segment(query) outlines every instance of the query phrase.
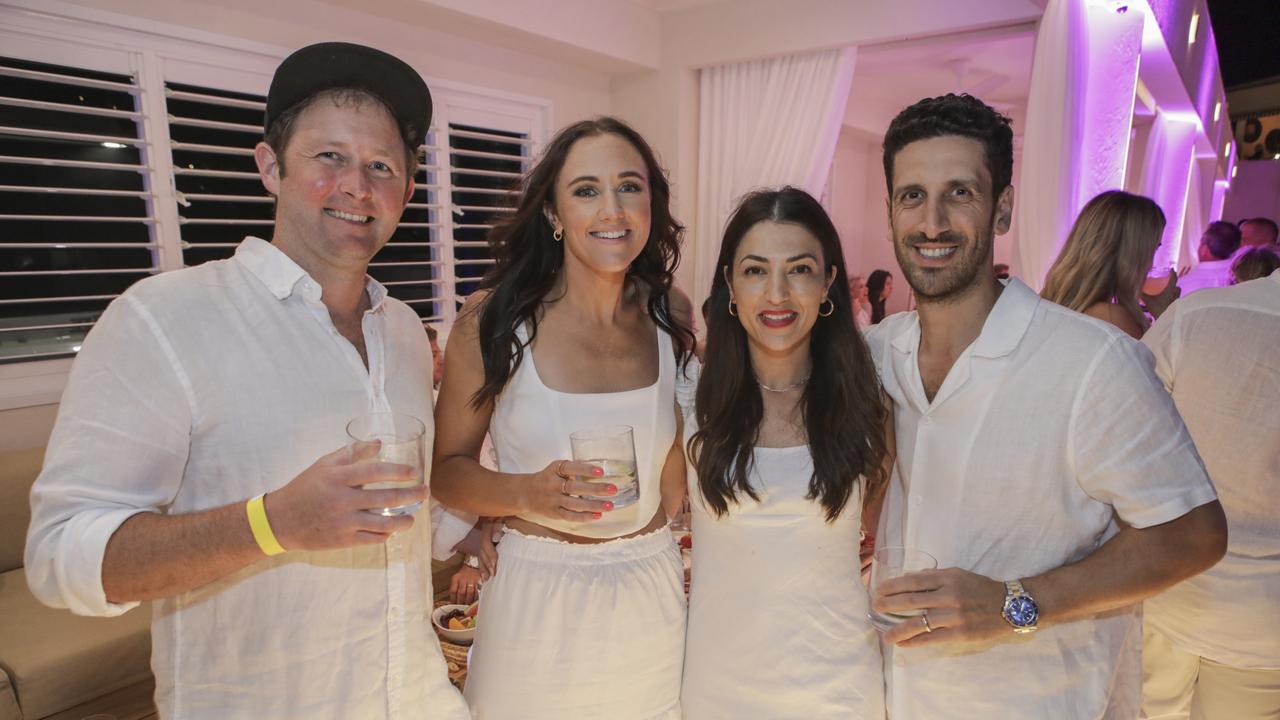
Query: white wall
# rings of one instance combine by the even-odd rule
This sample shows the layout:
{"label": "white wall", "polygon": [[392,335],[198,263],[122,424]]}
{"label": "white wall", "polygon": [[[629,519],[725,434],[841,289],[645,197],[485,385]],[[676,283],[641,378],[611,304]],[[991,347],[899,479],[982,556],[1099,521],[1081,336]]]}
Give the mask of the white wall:
{"label": "white wall", "polygon": [[315,0],[221,0],[215,3],[191,0],[72,0],[73,5],[137,17],[137,28],[147,30],[147,20],[277,46],[286,52],[311,43],[330,40],[345,40],[374,46],[401,57],[430,78],[549,100],[553,105],[552,127],[610,111],[610,78],[608,72],[433,30],[421,21],[426,12],[418,3],[366,3],[363,10],[353,9],[353,4]]}
{"label": "white wall", "polygon": [[834,157],[831,181],[831,215],[840,235],[848,273],[867,277],[874,269],[888,270],[894,277],[893,292],[886,304],[886,312],[890,314],[908,309],[909,289],[903,278],[895,257],[889,229],[880,137],[846,126],[841,132]]}
{"label": "white wall", "polygon": [[0,411],[0,452],[44,446],[47,442],[48,436],[52,429],[58,406],[54,403],[10,410]]}
{"label": "white wall", "polygon": [[1275,160],[1240,161],[1236,178],[1232,181],[1229,194],[1222,215],[1222,219],[1234,222],[1253,217],[1267,217],[1280,223],[1280,161]]}

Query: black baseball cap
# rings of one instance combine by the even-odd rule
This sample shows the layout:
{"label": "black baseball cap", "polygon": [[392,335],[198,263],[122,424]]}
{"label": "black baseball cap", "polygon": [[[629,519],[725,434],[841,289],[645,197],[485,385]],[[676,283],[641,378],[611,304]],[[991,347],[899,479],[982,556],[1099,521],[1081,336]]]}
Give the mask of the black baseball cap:
{"label": "black baseball cap", "polygon": [[303,47],[290,55],[277,67],[268,92],[263,132],[269,131],[274,121],[290,108],[320,92],[337,88],[350,88],[369,92],[385,104],[404,134],[414,140],[414,149],[424,142],[431,119],[432,101],[428,87],[416,70],[398,58],[374,48],[343,42],[326,42]]}

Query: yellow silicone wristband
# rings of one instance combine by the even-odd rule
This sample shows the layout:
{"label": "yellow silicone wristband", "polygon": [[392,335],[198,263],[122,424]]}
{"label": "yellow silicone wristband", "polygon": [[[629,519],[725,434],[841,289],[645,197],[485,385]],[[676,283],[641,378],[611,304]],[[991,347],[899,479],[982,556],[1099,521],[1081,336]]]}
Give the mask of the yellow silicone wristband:
{"label": "yellow silicone wristband", "polygon": [[262,551],[269,556],[280,554],[286,551],[276,538],[272,530],[266,514],[264,503],[264,495],[259,495],[249,500],[246,505],[246,510],[251,530],[255,540]]}

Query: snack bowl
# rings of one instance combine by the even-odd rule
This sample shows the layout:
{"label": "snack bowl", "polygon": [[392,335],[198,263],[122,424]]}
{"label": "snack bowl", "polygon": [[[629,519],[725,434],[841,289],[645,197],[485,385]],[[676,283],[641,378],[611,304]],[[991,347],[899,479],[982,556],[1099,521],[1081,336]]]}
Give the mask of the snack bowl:
{"label": "snack bowl", "polygon": [[[437,633],[448,642],[461,645],[469,645],[473,641],[475,633],[476,613],[477,604],[473,603],[472,605],[450,604],[441,605],[432,612],[432,622]],[[449,627],[448,619],[451,615],[455,617],[460,613],[463,617],[459,619],[464,623],[468,623],[472,626],[460,629]]]}

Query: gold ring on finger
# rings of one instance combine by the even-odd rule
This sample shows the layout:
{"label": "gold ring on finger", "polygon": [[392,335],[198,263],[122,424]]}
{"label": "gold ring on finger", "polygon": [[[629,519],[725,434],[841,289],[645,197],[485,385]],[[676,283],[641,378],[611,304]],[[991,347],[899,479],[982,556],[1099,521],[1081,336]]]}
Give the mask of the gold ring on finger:
{"label": "gold ring on finger", "polygon": [[927,633],[933,632],[933,628],[931,626],[928,618],[927,613],[921,615],[924,628]]}
{"label": "gold ring on finger", "polygon": [[554,473],[559,476],[567,480],[570,476],[566,475],[564,472],[564,467],[568,461],[566,460],[560,460],[556,466]]}

